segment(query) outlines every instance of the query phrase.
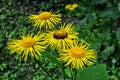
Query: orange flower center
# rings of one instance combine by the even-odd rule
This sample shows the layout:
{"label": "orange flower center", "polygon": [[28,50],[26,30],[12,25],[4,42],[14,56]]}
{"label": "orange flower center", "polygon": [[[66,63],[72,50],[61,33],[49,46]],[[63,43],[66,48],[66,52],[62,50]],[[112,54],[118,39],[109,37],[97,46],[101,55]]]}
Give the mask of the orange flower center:
{"label": "orange flower center", "polygon": [[59,30],[55,32],[53,36],[55,39],[62,39],[67,38],[68,35],[66,31],[62,30]]}
{"label": "orange flower center", "polygon": [[85,54],[82,48],[78,47],[75,47],[71,48],[69,52],[71,54],[69,55],[75,58],[81,58],[85,56]]}
{"label": "orange flower center", "polygon": [[31,47],[35,45],[35,41],[31,38],[27,37],[29,38],[26,38],[22,39],[20,44],[22,44],[20,45],[26,48]]}
{"label": "orange flower center", "polygon": [[39,16],[39,19],[43,20],[47,20],[47,19],[51,18],[52,14],[50,12],[44,11],[46,12],[41,12]]}

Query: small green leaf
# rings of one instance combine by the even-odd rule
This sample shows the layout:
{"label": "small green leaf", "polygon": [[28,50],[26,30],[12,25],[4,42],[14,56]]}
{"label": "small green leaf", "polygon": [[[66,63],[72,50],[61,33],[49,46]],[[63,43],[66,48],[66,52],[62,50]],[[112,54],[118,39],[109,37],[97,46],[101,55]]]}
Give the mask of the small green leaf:
{"label": "small green leaf", "polygon": [[104,32],[101,34],[99,34],[99,38],[103,38],[101,39],[106,40],[108,41],[111,40],[112,36],[111,38],[111,33],[109,32]]}
{"label": "small green leaf", "polygon": [[6,63],[2,63],[3,68],[6,68],[7,64]]}
{"label": "small green leaf", "polygon": [[88,23],[90,24],[86,24],[85,27],[86,30],[89,31],[92,29],[93,29],[94,25],[93,27],[94,23]]}
{"label": "small green leaf", "polygon": [[102,42],[103,41],[99,39],[95,39],[95,40],[90,42],[91,48],[92,48],[98,51],[100,50]]}
{"label": "small green leaf", "polygon": [[46,52],[43,52],[42,55],[43,55],[49,59],[50,59],[50,61],[58,65],[60,64],[59,60],[56,58],[58,57],[56,57],[50,53]]}
{"label": "small green leaf", "polygon": [[87,21],[87,17],[86,17],[82,19],[81,18],[80,23],[81,25],[85,25]]}
{"label": "small green leaf", "polygon": [[103,58],[106,59],[108,58],[110,54],[112,54],[115,48],[114,49],[114,45],[110,46],[109,46],[105,48],[102,52],[103,53],[101,53]]}
{"label": "small green leaf", "polygon": [[118,10],[120,13],[120,1],[118,4]]}
{"label": "small green leaf", "polygon": [[118,41],[119,45],[120,43],[120,28],[118,28],[118,30],[116,32],[116,37]]}
{"label": "small green leaf", "polygon": [[70,70],[70,68],[68,67],[65,69],[65,74],[66,72],[67,76],[71,78],[72,76]]}
{"label": "small green leaf", "polygon": [[7,66],[7,64],[6,63],[2,63],[1,65],[0,63],[0,70],[3,71]]}
{"label": "small green leaf", "polygon": [[10,38],[14,36],[15,32],[16,31],[11,31],[9,35]]}
{"label": "small green leaf", "polygon": [[0,70],[3,71],[3,69],[4,69],[2,65],[0,65]]}
{"label": "small green leaf", "polygon": [[91,67],[86,68],[82,70],[78,70],[77,75],[77,79],[75,80],[108,80],[108,74],[107,73],[105,64],[98,64],[98,65]]}
{"label": "small green leaf", "polygon": [[2,20],[6,18],[6,16],[4,15],[0,15],[0,20]]}
{"label": "small green leaf", "polygon": [[93,0],[94,4],[98,5],[96,4],[102,4],[107,2],[107,0]]}
{"label": "small green leaf", "polygon": [[77,25],[76,25],[74,30],[76,31],[80,31],[81,27],[79,24]]}
{"label": "small green leaf", "polygon": [[114,19],[117,17],[116,12],[117,9],[112,8],[114,9],[106,9],[102,11],[101,12],[100,17],[110,17]]}
{"label": "small green leaf", "polygon": [[94,33],[90,32],[89,32],[87,36],[84,38],[88,41],[87,42],[92,46],[90,47],[96,50],[99,51],[101,46],[102,40],[97,38],[96,37]]}

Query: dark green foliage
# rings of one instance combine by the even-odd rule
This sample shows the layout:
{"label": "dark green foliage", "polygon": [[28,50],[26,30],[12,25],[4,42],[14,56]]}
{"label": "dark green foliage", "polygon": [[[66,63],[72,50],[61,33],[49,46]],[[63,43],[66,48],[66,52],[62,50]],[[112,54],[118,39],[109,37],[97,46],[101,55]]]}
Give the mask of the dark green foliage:
{"label": "dark green foliage", "polygon": [[[65,0],[32,0],[34,1],[28,0],[0,0],[0,53],[0,80],[51,80],[46,74],[34,60],[28,60],[25,64],[22,59],[22,58],[15,55],[16,54],[10,55],[9,52],[6,47],[7,46],[7,42],[9,39],[16,38],[20,38],[20,34],[25,34],[29,32],[35,33],[39,30],[34,28],[28,20],[28,15],[32,14],[36,14],[40,11],[44,11],[45,10],[49,11],[52,10],[53,12],[59,10],[59,11],[63,16],[63,22],[70,22],[75,23],[75,30],[80,33],[78,34],[79,40],[83,39],[87,42],[90,43],[91,48],[95,49],[97,51],[98,59],[97,63],[95,64],[101,63],[105,63],[103,64],[102,64],[87,68],[78,72],[77,79],[80,80],[107,80],[108,76],[110,80],[120,80],[120,1],[118,0]],[[49,53],[47,52],[46,52],[42,54],[45,56],[43,57],[39,60],[43,65],[48,72],[52,75],[55,80],[63,80],[62,69],[58,67],[60,66],[53,63],[58,63],[59,65],[59,62],[53,53],[51,57],[51,55],[46,55]],[[73,4],[71,3],[75,3],[79,4],[78,8],[72,11],[66,10],[65,7],[66,4]],[[65,69],[66,76],[66,80],[71,80],[72,76],[69,67]]]}

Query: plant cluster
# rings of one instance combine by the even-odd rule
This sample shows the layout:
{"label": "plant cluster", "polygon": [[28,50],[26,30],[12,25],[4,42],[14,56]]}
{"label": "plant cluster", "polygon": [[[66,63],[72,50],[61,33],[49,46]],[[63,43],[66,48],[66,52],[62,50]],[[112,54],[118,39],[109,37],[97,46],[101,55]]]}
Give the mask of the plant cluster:
{"label": "plant cluster", "polygon": [[119,22],[120,2],[117,0],[84,0],[80,1],[74,0],[51,0],[53,1],[45,0],[38,1],[38,0],[31,1],[27,0],[22,2],[18,0],[2,0],[0,3],[0,22],[1,20],[0,27],[0,34],[1,32],[0,41],[0,57],[1,55],[0,62],[0,79],[3,80],[22,80],[20,79],[29,80],[120,80],[120,60],[119,56],[120,56],[119,52],[120,44],[120,30],[119,26],[120,26]]}

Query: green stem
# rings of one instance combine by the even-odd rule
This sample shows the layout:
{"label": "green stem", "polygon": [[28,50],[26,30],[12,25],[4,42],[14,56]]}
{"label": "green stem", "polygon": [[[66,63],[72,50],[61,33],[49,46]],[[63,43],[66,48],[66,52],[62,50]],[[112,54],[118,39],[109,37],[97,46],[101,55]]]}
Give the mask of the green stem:
{"label": "green stem", "polygon": [[49,75],[49,71],[48,73],[47,71],[42,65],[40,62],[41,61],[39,61],[35,59],[35,60],[39,65],[46,74],[53,80],[54,80],[50,74]]}
{"label": "green stem", "polygon": [[74,69],[74,79],[72,80],[76,80],[77,71],[78,70]]}
{"label": "green stem", "polygon": [[70,71],[71,77],[73,80],[73,71],[70,67]]}
{"label": "green stem", "polygon": [[[61,63],[62,70],[63,74],[63,80],[65,80],[65,68],[63,64]],[[55,50],[57,54],[56,56],[59,57],[57,50]]]}
{"label": "green stem", "polygon": [[63,64],[62,65],[63,76],[63,80],[65,80],[65,69]]}

